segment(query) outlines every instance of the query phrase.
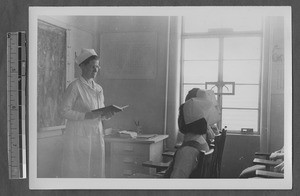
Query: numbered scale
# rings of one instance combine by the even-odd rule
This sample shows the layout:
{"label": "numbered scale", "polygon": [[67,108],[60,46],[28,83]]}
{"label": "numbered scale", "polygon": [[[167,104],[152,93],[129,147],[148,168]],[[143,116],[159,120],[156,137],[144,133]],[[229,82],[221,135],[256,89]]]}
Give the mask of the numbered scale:
{"label": "numbered scale", "polygon": [[26,42],[26,32],[11,32],[7,34],[7,125],[8,147],[8,153],[9,179],[21,179],[26,178],[26,145],[25,114],[26,106],[25,108],[26,100]]}

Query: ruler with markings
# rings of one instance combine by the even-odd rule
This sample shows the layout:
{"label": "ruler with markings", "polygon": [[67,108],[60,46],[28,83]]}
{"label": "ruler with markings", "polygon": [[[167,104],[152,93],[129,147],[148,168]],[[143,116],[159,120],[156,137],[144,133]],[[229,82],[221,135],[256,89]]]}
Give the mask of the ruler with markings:
{"label": "ruler with markings", "polygon": [[8,32],[7,35],[7,128],[8,150],[8,159],[9,179],[22,179],[26,178],[26,129],[25,125],[26,119],[25,120],[26,110],[26,66],[27,62],[26,47],[26,32]]}

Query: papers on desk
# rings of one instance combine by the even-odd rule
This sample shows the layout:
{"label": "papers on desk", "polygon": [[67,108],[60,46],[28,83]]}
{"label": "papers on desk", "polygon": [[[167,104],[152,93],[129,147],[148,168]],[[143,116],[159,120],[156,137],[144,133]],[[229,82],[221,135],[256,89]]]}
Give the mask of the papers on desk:
{"label": "papers on desk", "polygon": [[127,138],[137,138],[137,133],[136,132],[123,130],[124,131],[119,131],[119,133],[120,137]]}
{"label": "papers on desk", "polygon": [[137,133],[133,131],[128,131],[125,130],[117,132],[119,133],[120,137],[125,138],[129,138],[144,139],[149,139],[154,137],[158,135],[156,134],[137,134]]}
{"label": "papers on desk", "polygon": [[138,134],[137,137],[139,139],[147,139],[152,138],[158,135],[156,134]]}

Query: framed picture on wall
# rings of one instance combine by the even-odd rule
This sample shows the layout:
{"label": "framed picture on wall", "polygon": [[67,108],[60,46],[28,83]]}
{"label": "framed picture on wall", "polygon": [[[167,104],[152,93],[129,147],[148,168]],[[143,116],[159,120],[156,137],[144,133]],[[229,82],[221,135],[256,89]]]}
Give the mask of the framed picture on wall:
{"label": "framed picture on wall", "polygon": [[[243,7],[29,7],[29,80],[28,85],[29,107],[29,189],[158,189],[162,190],[239,189],[292,189],[292,97],[291,30],[291,7]],[[260,172],[254,171],[249,178],[241,178],[243,172],[252,166],[256,151],[265,151],[271,153],[279,149],[281,158],[272,167],[272,171],[267,167],[260,167]],[[199,152],[192,147],[195,159],[190,156],[180,162],[174,154],[179,149],[184,148],[188,140],[201,141],[208,147],[204,152]],[[173,165],[184,178],[171,174],[177,179],[170,179],[153,165],[148,165],[160,162],[167,169]],[[183,132],[193,123],[200,120],[206,125],[200,128],[203,133],[189,133]],[[204,168],[204,164],[210,169],[197,173],[196,179],[189,178],[198,166]],[[276,179],[264,178],[261,173],[275,172]],[[211,124],[209,118],[212,111],[218,113],[218,118]],[[217,140],[222,137],[226,139],[219,150]],[[104,108],[119,108],[118,112],[105,112]],[[202,165],[199,160],[210,160]],[[189,103],[196,107],[187,109]],[[226,93],[226,89],[232,93]]]}

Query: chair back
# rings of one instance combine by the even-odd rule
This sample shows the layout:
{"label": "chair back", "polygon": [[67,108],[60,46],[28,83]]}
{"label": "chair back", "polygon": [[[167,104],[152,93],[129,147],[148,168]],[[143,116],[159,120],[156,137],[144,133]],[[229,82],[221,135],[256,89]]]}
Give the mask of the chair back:
{"label": "chair back", "polygon": [[210,148],[214,149],[214,152],[212,156],[212,176],[215,178],[219,177],[218,176],[218,154],[220,147],[221,137],[221,133],[217,134],[219,135],[215,135],[215,137],[211,144],[210,143]]}
{"label": "chair back", "polygon": [[223,128],[221,133],[215,136],[213,146],[214,151],[212,159],[212,173],[213,177],[218,178],[220,178],[221,170],[222,159],[224,147],[225,145],[226,136],[227,132],[225,128]]}
{"label": "chair back", "polygon": [[199,156],[198,157],[198,163],[197,167],[193,172],[190,177],[191,178],[211,178],[213,177],[212,172],[213,163],[212,165],[214,150],[215,149],[211,149],[207,152],[200,152]]}
{"label": "chair back", "polygon": [[198,163],[197,164],[196,168],[194,168],[194,169],[189,176],[189,178],[208,178],[212,177],[212,158],[214,150],[215,149],[211,149],[207,152],[204,152],[201,147],[199,143],[196,141],[187,141],[189,142],[184,142],[177,150],[174,155],[173,159],[170,163],[168,168],[164,174],[164,178],[170,178],[173,171],[174,164],[177,159],[176,160],[176,155],[177,151],[186,146],[190,146],[195,148],[198,149],[199,153],[197,156]]}
{"label": "chair back", "polygon": [[217,165],[218,165],[217,170],[218,174],[217,172],[217,177],[219,178],[221,174],[221,170],[222,160],[223,153],[225,145],[226,138],[227,132],[226,127],[222,129],[220,143],[220,147],[218,151]]}

